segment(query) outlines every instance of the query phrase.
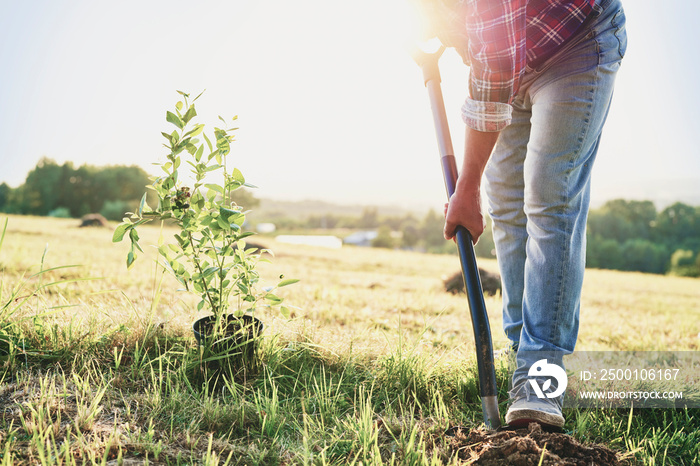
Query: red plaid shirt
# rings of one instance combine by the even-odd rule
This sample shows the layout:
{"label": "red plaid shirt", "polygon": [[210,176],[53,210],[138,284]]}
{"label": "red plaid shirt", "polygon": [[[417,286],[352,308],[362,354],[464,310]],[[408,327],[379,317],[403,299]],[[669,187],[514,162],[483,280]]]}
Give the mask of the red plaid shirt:
{"label": "red plaid shirt", "polygon": [[459,7],[466,17],[466,35],[468,39],[468,56],[471,64],[470,77],[470,95],[462,110],[465,123],[472,128],[482,131],[499,131],[510,123],[512,107],[509,105],[518,91],[520,81],[527,65],[552,54],[560,45],[577,31],[592,10],[596,0],[465,0]]}

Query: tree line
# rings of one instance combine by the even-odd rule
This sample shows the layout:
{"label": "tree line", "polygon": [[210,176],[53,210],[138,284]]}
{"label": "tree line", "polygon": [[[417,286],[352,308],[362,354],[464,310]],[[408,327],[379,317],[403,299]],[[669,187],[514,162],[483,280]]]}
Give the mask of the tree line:
{"label": "tree line", "polygon": [[679,202],[673,204],[659,212],[651,201],[614,200],[607,202],[602,208],[590,211],[588,223],[587,267],[665,274],[669,273],[685,276],[700,276],[700,207],[695,207]]}
{"label": "tree line", "polygon": [[[598,209],[590,210],[587,231],[587,267],[662,274],[669,273],[686,276],[700,276],[700,208],[678,202],[658,212],[652,201],[632,201],[619,199],[608,202]],[[27,176],[25,183],[16,189],[0,183],[0,212],[40,216],[79,217],[89,213],[100,213],[110,220],[121,220],[125,212],[134,210],[150,181],[147,173],[138,166],[116,166],[98,167],[85,165],[76,168],[70,161],[60,165],[48,158],[43,158]],[[275,216],[255,220],[273,222],[281,230],[296,231],[314,229],[361,229],[377,231],[377,237],[371,242],[374,247],[401,248],[436,253],[454,253],[454,245],[443,238],[444,219],[442,213],[431,210],[422,216],[412,213],[397,215],[380,215],[377,208],[367,206],[361,215],[338,215],[330,213],[305,217]],[[480,257],[496,257],[489,220],[487,227],[475,249]],[[248,191],[238,190],[234,200],[247,208],[255,208],[260,202]]]}
{"label": "tree line", "polygon": [[136,209],[149,181],[149,175],[138,166],[117,166],[97,167],[89,165],[83,165],[76,168],[70,161],[61,165],[48,158],[42,158],[27,176],[25,183],[17,188],[11,188],[5,183],[0,184],[0,212],[29,215],[79,218],[88,213],[100,213],[110,220],[121,220],[124,213]]}
{"label": "tree line", "polygon": [[[685,276],[700,276],[700,207],[694,207],[678,202],[658,212],[652,201],[620,200],[609,201],[600,208],[591,210],[588,221],[587,234],[587,267],[595,268],[663,274],[669,273]],[[411,249],[434,253],[455,253],[454,245],[443,238],[444,217],[433,209],[420,218],[411,213],[403,215],[379,215],[376,208],[366,208],[360,216],[312,215],[304,219],[297,218],[275,218],[265,219],[286,230],[327,229],[359,229],[376,230],[379,234],[371,243],[376,247]],[[477,256],[496,258],[490,219],[487,218],[486,228],[475,248]]]}

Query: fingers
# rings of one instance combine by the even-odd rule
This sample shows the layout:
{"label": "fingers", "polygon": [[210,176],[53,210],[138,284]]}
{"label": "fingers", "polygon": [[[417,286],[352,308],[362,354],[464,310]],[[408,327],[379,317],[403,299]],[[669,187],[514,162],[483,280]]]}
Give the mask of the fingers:
{"label": "fingers", "polygon": [[444,204],[444,209],[445,223],[443,233],[444,238],[447,240],[451,240],[454,238],[455,232],[457,225],[457,223],[450,221],[448,218],[449,202]]}
{"label": "fingers", "polygon": [[443,235],[446,240],[456,240],[456,232],[459,226],[464,227],[470,234],[473,243],[476,244],[479,238],[483,232],[485,227],[484,219],[479,210],[472,216],[464,216],[457,212],[457,213],[450,211],[449,204],[445,204],[445,223],[443,231]]}
{"label": "fingers", "polygon": [[457,225],[453,223],[449,222],[446,221],[445,224],[444,228],[443,235],[446,240],[451,240],[454,238]]}
{"label": "fingers", "polygon": [[481,212],[480,199],[478,193],[473,195],[453,194],[448,203],[445,204],[445,222],[443,234],[446,240],[455,239],[457,229],[460,225],[470,232],[473,244],[475,245],[485,228],[484,218]]}
{"label": "fingers", "polygon": [[[456,243],[456,235],[457,229],[459,225],[450,225],[448,230],[448,225],[446,224],[444,232],[444,236],[446,240],[454,240]],[[469,233],[473,244],[476,244],[482,233],[476,234],[472,233],[472,231],[465,228]]]}

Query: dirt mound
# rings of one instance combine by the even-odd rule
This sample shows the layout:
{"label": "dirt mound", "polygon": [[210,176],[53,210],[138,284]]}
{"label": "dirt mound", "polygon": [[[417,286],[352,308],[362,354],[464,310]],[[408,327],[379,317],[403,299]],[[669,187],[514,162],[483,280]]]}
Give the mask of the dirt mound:
{"label": "dirt mound", "polygon": [[81,218],[81,223],[78,227],[107,227],[109,226],[108,222],[105,217],[100,214],[87,214]]}
{"label": "dirt mound", "polygon": [[[493,296],[501,292],[501,277],[496,273],[492,273],[479,267],[479,273],[484,294]],[[464,281],[461,270],[448,277],[443,279],[443,283],[446,291],[454,294],[465,293]]]}
{"label": "dirt mound", "polygon": [[472,430],[468,432],[457,429],[451,443],[451,449],[461,459],[475,465],[492,466],[537,466],[543,456],[542,465],[585,466],[598,465],[613,466],[621,464],[617,454],[609,448],[595,444],[583,445],[567,434],[545,432],[538,424],[532,423],[528,428],[511,431],[491,432],[483,430]]}

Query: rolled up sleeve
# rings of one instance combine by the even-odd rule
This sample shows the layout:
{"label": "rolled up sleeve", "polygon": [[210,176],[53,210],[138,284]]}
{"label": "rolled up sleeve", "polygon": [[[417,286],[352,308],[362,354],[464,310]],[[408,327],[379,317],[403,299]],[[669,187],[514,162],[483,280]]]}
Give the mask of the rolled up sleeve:
{"label": "rolled up sleeve", "polygon": [[479,131],[500,131],[511,122],[512,108],[510,104],[518,90],[521,77],[525,70],[527,60],[526,55],[527,0],[468,0],[469,6],[466,21],[466,27],[469,39],[469,52],[471,65],[469,83],[469,97],[462,108],[462,118],[469,127]]}

